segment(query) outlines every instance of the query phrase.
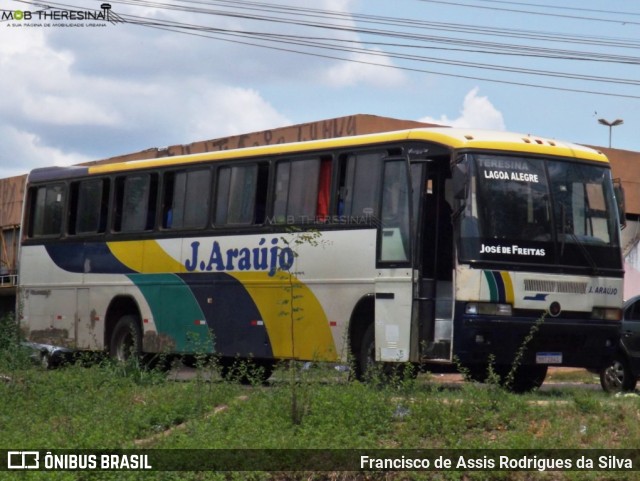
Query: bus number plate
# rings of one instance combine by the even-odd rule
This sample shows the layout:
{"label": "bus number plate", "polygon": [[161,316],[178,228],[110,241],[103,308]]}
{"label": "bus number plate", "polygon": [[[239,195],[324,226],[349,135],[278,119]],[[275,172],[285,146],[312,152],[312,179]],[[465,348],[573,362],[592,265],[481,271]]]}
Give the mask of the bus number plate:
{"label": "bus number plate", "polygon": [[537,352],[536,355],[536,364],[562,364],[562,352]]}

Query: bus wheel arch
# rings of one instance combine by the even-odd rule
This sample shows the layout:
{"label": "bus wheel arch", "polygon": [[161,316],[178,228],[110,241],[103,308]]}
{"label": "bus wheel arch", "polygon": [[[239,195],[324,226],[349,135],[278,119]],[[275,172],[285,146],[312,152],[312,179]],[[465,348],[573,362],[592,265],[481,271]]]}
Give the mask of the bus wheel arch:
{"label": "bus wheel arch", "polygon": [[371,348],[365,344],[371,344],[375,318],[375,298],[373,294],[369,294],[364,296],[359,300],[354,309],[351,316],[349,326],[349,336],[350,354],[355,376],[358,380],[363,378],[368,364],[365,360],[367,353]]}
{"label": "bus wheel arch", "polygon": [[[141,353],[142,349],[142,329],[140,312],[137,304],[130,296],[119,296],[114,298],[109,306],[105,320],[105,334],[104,345],[106,350],[113,359],[118,353],[118,348],[115,344],[119,342],[129,342],[136,341],[135,350]],[[126,328],[134,338],[127,339],[127,332],[125,332],[125,325],[129,327]]]}

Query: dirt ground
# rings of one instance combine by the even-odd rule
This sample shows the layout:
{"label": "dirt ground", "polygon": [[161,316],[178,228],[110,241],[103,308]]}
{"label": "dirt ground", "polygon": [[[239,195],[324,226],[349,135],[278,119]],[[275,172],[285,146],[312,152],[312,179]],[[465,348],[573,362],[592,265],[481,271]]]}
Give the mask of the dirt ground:
{"label": "dirt ground", "polygon": [[[585,370],[581,368],[563,367],[550,367],[547,376],[545,383],[554,382],[553,380],[554,376],[572,373],[580,374],[585,372]],[[464,382],[462,374],[457,373],[435,373],[431,374],[434,380],[438,382],[449,383],[460,383]]]}

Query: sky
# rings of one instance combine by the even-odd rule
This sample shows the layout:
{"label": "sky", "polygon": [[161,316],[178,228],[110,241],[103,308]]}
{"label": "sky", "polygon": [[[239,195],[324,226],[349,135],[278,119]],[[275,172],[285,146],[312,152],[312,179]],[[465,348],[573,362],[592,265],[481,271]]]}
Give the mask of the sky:
{"label": "sky", "polygon": [[[357,114],[368,114],[461,127],[512,131],[604,147],[610,144],[617,149],[640,150],[640,2],[624,0],[321,0],[112,0],[108,19],[88,18],[87,12],[106,15],[104,0],[25,1],[3,0],[0,24],[0,178],[23,174],[36,167],[73,164],[145,150]],[[622,119],[624,123],[610,129],[597,121]]]}

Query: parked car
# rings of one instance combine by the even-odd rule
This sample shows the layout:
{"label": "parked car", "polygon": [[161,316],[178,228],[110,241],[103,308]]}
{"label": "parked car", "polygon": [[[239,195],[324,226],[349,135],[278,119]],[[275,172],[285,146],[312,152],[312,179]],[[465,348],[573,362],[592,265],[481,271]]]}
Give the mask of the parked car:
{"label": "parked car", "polygon": [[612,363],[601,371],[600,376],[601,387],[607,392],[627,392],[634,391],[636,386],[637,381],[640,376],[640,295],[627,300],[624,305],[619,347]]}

